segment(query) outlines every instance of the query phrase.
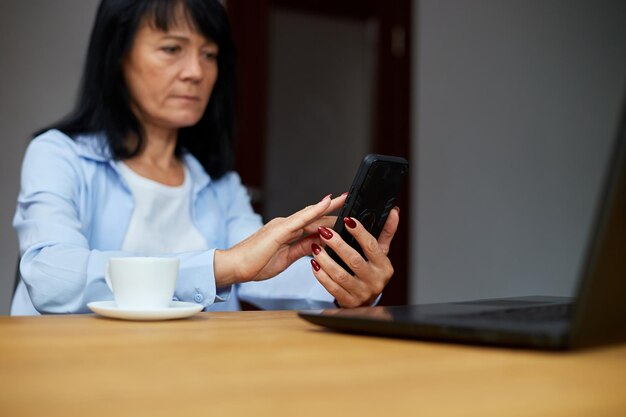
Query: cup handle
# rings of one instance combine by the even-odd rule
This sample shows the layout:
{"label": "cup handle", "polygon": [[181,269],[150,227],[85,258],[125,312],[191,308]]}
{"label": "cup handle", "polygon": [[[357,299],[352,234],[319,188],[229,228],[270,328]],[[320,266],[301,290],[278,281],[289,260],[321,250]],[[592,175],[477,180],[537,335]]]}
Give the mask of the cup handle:
{"label": "cup handle", "polygon": [[112,286],[110,278],[110,273],[109,271],[110,267],[110,263],[107,262],[107,263],[105,267],[105,271],[104,278],[105,276],[105,281],[110,290],[113,291]]}

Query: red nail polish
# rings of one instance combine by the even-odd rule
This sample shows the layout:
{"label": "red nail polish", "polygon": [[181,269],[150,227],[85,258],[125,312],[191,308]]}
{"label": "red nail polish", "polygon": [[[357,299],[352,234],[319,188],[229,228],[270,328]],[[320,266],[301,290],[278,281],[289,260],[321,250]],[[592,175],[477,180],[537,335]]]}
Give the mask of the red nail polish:
{"label": "red nail polish", "polygon": [[311,262],[312,266],[315,271],[319,271],[321,267],[320,266],[315,259],[311,259]]}
{"label": "red nail polish", "polygon": [[332,238],[333,235],[331,231],[328,229],[322,226],[318,227],[318,232],[323,238],[327,240]]}
{"label": "red nail polish", "polygon": [[356,223],[352,218],[348,217],[344,217],[344,219],[343,220],[345,225],[350,228],[353,229],[358,225]]}
{"label": "red nail polish", "polygon": [[347,191],[343,193],[342,192],[341,196],[345,196],[349,194]]}
{"label": "red nail polish", "polygon": [[321,247],[314,243],[311,246],[312,251],[315,256],[321,252]]}
{"label": "red nail polish", "polygon": [[319,201],[322,201],[332,196],[332,193],[327,195],[322,199]]}

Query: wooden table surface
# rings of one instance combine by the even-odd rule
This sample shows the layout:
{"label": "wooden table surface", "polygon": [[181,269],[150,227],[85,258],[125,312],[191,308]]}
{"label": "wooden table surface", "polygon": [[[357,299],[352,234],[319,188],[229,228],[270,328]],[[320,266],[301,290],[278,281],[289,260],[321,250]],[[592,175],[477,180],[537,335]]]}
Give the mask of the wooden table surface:
{"label": "wooden table surface", "polygon": [[626,416],[626,344],[570,353],[557,353],[464,346],[348,335],[326,331],[299,319],[295,312],[236,312],[232,313],[202,313],[185,320],[153,322],[122,321],[93,316],[0,317],[0,416],[175,416],[196,415],[219,416],[319,416],[330,415],[353,416]]}

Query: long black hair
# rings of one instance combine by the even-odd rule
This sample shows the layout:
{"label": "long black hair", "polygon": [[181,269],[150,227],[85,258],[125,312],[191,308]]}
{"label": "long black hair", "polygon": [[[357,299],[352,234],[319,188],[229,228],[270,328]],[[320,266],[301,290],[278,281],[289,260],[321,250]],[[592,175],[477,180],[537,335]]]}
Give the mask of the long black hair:
{"label": "long black hair", "polygon": [[[173,20],[181,15],[178,8],[182,6],[186,20],[201,34],[218,45],[218,77],[203,116],[197,124],[179,129],[176,154],[180,157],[184,149],[194,155],[213,178],[218,178],[234,167],[233,135],[234,115],[234,69],[235,53],[226,12],[218,0],[102,0],[98,8],[90,39],[82,81],[75,109],[63,120],[42,130],[57,129],[74,138],[78,135],[104,133],[113,158],[120,160],[127,159],[139,154],[145,143],[145,137],[141,125],[131,110],[129,92],[123,77],[122,62],[132,47],[136,33],[141,22],[146,19],[158,29],[165,31],[174,24]],[[135,146],[129,149],[127,139],[133,133],[138,139]]]}

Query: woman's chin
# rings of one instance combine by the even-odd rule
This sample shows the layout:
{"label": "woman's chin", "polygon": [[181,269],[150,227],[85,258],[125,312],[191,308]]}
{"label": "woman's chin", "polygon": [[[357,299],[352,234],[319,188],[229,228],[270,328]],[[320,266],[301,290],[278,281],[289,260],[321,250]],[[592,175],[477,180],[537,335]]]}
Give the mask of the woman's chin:
{"label": "woman's chin", "polygon": [[174,128],[184,128],[193,126],[197,124],[201,119],[202,114],[201,116],[194,115],[190,115],[192,116],[180,117],[170,121],[170,126]]}

